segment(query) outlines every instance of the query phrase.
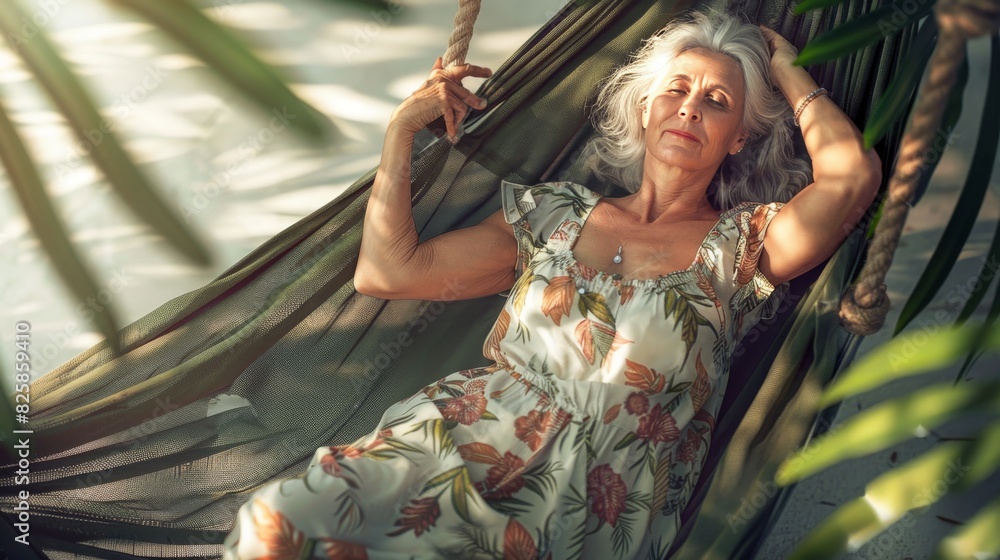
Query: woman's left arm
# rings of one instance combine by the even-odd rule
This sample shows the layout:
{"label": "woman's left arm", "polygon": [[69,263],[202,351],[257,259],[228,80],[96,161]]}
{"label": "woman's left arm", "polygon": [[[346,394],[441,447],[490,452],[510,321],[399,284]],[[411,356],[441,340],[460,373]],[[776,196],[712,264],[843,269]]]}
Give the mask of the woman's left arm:
{"label": "woman's left arm", "polygon": [[[844,112],[826,95],[820,95],[808,102],[798,118],[805,145],[811,159],[814,182],[795,195],[773,218],[765,237],[760,269],[776,285],[808,271],[831,256],[854,228],[874,201],[882,180],[881,161],[873,149],[864,150],[862,134]],[[777,33],[761,26],[772,52],[771,66],[772,78],[794,111],[818,86],[804,68],[791,64],[797,56],[797,50]]]}

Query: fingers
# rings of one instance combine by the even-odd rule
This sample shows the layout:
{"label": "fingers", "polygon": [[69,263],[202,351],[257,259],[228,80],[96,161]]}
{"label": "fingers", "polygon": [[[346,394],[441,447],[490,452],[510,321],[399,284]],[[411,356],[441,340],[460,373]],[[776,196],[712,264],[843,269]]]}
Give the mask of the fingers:
{"label": "fingers", "polygon": [[480,109],[484,108],[486,105],[486,100],[477,96],[466,88],[449,80],[445,82],[443,82],[447,91],[460,101],[470,106]]}

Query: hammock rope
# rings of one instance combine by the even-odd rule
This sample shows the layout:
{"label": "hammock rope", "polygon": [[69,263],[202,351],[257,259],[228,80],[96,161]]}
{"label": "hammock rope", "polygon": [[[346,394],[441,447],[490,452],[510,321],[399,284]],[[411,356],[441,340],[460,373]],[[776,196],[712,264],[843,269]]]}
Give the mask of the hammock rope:
{"label": "hammock rope", "polygon": [[850,287],[842,298],[839,316],[844,329],[854,334],[864,336],[877,332],[884,324],[890,305],[884,281],[891,264],[927,155],[930,151],[960,65],[966,54],[966,42],[970,39],[994,33],[1000,28],[1000,0],[941,0],[933,7],[939,30],[939,38],[929,63],[929,70],[919,92],[909,125],[905,131],[887,189],[888,193],[882,217],[878,223],[857,283]]}
{"label": "hammock rope", "polygon": [[473,33],[474,24],[480,12],[481,0],[460,0],[458,10],[454,18],[454,28],[449,40],[449,44],[442,58],[442,66],[446,68],[452,65],[459,65],[464,64]]}

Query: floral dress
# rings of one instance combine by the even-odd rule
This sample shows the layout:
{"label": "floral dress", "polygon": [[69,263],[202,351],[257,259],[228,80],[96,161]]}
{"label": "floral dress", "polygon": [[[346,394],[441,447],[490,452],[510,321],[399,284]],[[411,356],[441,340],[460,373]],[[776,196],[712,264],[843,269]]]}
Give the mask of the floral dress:
{"label": "floral dress", "polygon": [[502,181],[502,206],[518,242],[515,283],[482,348],[491,365],[455,372],[388,408],[373,432],[351,444],[319,448],[303,475],[271,483],[253,493],[238,513],[236,524],[225,540],[225,559],[580,558],[611,559],[664,557],[679,530],[680,516],[700,475],[726,385],[731,354],[737,342],[761,317],[770,315],[787,290],[788,282],[775,289],[757,268],[765,229],[783,203],[745,202],[724,212],[702,243],[691,266],[656,278],[624,280],[575,261],[572,247],[600,195],[576,183],[561,181],[528,186]]}

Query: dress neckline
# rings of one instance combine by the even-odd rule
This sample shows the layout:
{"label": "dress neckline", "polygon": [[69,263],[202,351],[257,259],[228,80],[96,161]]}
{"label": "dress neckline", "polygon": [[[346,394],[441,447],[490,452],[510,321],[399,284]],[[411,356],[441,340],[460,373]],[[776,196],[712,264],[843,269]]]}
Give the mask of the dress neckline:
{"label": "dress neckline", "polygon": [[730,210],[725,210],[720,213],[720,217],[704,237],[699,245],[692,263],[687,268],[648,278],[637,278],[622,280],[620,273],[610,273],[585,264],[576,259],[573,249],[590,215],[603,195],[589,189],[584,189],[591,194],[592,203],[587,206],[579,220],[579,227],[572,229],[564,246],[564,253],[572,264],[594,276],[598,275],[610,278],[615,285],[624,286],[652,286],[677,277],[696,277],[695,270],[702,247],[717,230]]}

